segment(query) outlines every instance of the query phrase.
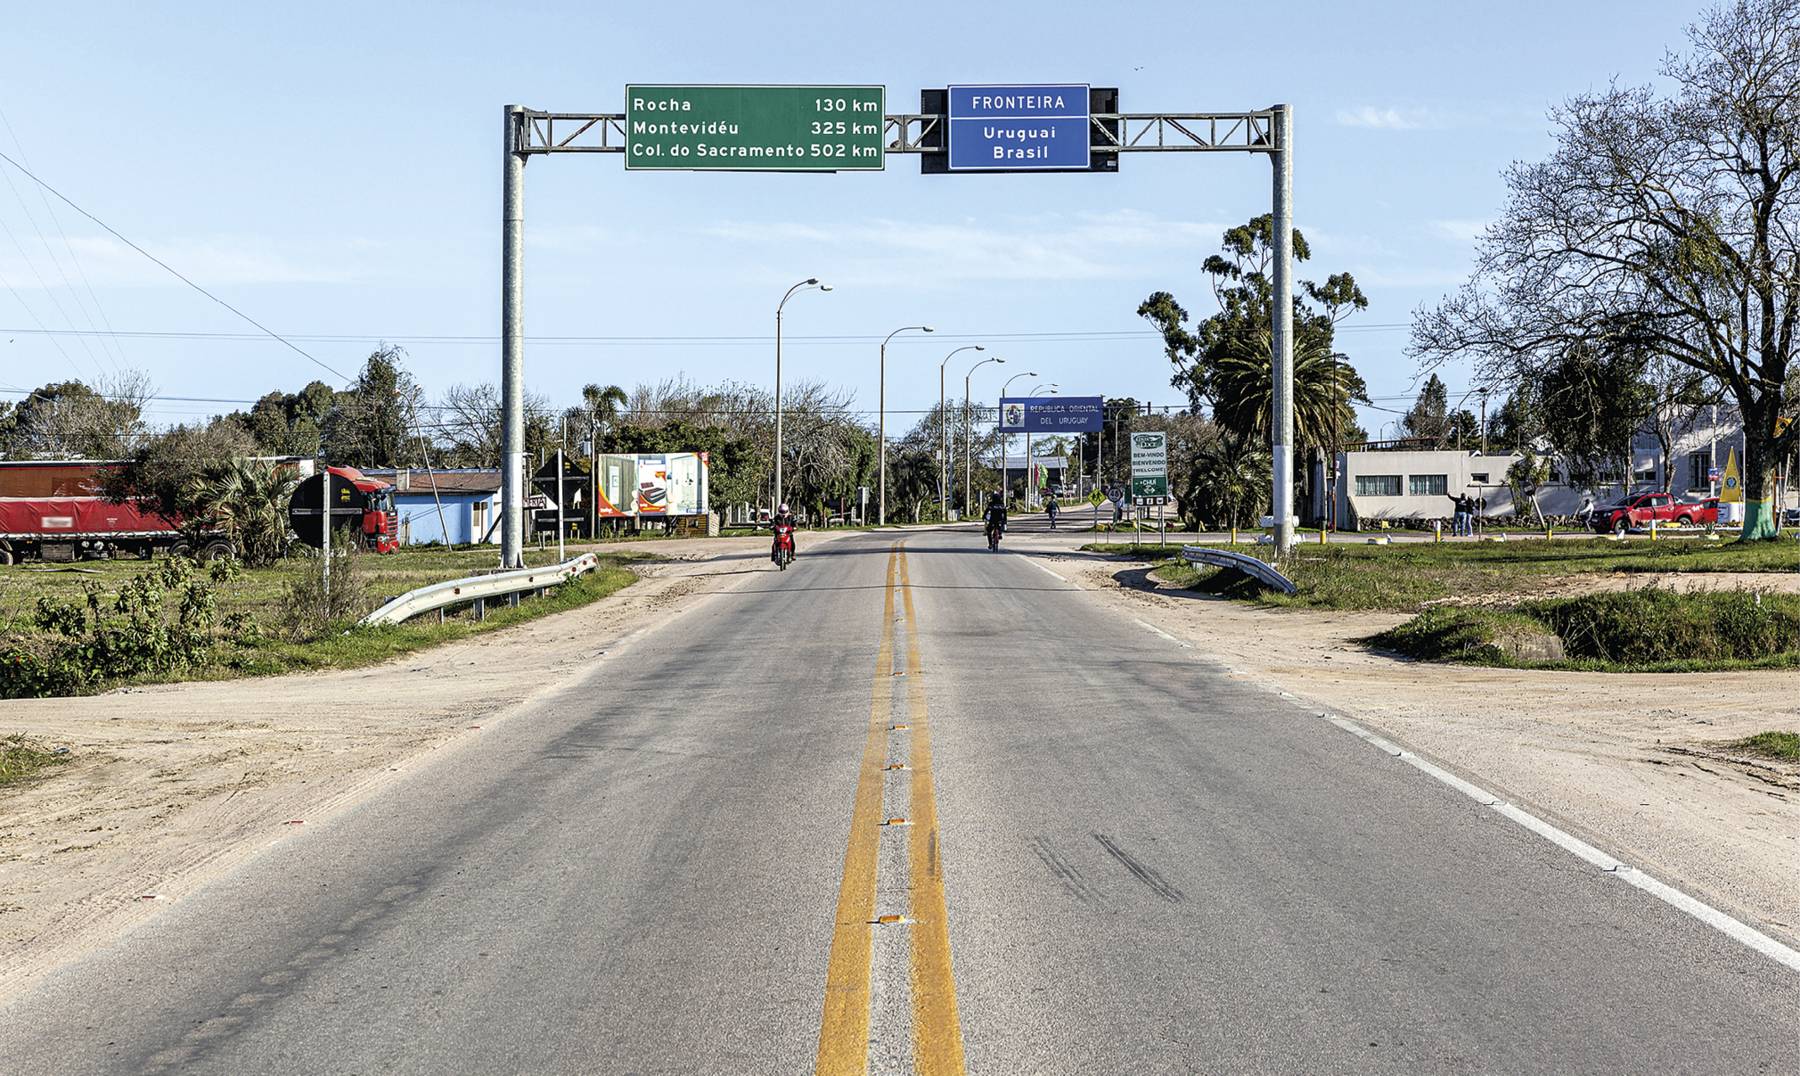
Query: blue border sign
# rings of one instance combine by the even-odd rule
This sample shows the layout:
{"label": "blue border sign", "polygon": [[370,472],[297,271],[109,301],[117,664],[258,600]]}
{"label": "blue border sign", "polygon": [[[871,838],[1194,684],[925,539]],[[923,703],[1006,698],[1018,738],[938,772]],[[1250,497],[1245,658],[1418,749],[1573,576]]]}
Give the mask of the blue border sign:
{"label": "blue border sign", "polygon": [[1027,398],[1003,398],[1000,402],[1000,432],[1004,434],[1023,433],[1060,433],[1097,432],[1103,429],[1103,397],[1065,397],[1059,398],[1031,397]]}
{"label": "blue border sign", "polygon": [[966,170],[1006,171],[1086,169],[1090,168],[1089,87],[1085,84],[1053,84],[1029,86],[947,86],[948,168],[953,171]]}

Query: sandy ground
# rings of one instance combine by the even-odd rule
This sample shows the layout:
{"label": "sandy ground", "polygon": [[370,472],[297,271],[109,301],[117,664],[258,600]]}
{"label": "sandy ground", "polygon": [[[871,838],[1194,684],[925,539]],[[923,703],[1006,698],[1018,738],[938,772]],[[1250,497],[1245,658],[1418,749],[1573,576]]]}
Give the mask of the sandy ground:
{"label": "sandy ground", "polygon": [[[1735,753],[1726,745],[1762,731],[1800,731],[1800,672],[1789,670],[1702,674],[1614,674],[1505,670],[1414,662],[1378,654],[1354,642],[1409,619],[1389,613],[1334,613],[1254,608],[1159,584],[1144,563],[1073,552],[1071,540],[1031,537],[1012,544],[1123,611],[1192,644],[1242,677],[1277,688],[1377,731],[1601,847],[1682,887],[1791,945],[1800,946],[1800,765]],[[1706,590],[1734,587],[1800,593],[1800,573],[1657,575],[1654,584],[1665,589]],[[1547,580],[1532,597],[1645,587],[1651,577],[1620,574]],[[1507,595],[1466,598],[1469,603],[1499,604]]]}
{"label": "sandy ground", "polygon": [[[134,689],[90,698],[0,702],[0,735],[23,733],[42,748],[68,747],[74,761],[0,798],[0,1004],[10,1001],[53,967],[100,946],[305,824],[318,822],[481,735],[522,704],[556,692],[610,646],[664,623],[763,567],[766,538],[657,543],[654,551],[676,559],[640,568],[643,580],[598,604],[372,668],[327,674]],[[1352,641],[1400,622],[1401,616],[1261,610],[1191,595],[1150,581],[1146,565],[1075,552],[1073,536],[1020,537],[1008,543],[1087,589],[1096,599],[1179,637],[1234,671],[1379,730],[1791,943],[1800,942],[1800,768],[1736,758],[1722,744],[1765,729],[1800,730],[1800,676],[1792,672],[1645,676],[1521,672],[1406,663],[1369,652]],[[1593,579],[1566,587],[1613,585]]]}

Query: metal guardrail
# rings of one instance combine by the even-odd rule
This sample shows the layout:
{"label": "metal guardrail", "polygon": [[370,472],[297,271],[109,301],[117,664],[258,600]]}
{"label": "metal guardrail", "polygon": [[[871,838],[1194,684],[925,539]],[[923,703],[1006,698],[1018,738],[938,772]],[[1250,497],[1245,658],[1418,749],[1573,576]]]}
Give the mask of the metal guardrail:
{"label": "metal guardrail", "polygon": [[485,602],[491,599],[545,588],[567,581],[598,566],[598,555],[588,553],[551,567],[521,569],[481,576],[469,577],[421,587],[391,600],[358,622],[363,625],[397,624],[419,614],[465,603],[473,603],[479,617],[485,612]]}
{"label": "metal guardrail", "polygon": [[1204,563],[1221,567],[1234,567],[1268,585],[1293,596],[1297,591],[1296,585],[1268,563],[1248,555],[1198,546],[1183,546],[1182,557],[1190,563]]}

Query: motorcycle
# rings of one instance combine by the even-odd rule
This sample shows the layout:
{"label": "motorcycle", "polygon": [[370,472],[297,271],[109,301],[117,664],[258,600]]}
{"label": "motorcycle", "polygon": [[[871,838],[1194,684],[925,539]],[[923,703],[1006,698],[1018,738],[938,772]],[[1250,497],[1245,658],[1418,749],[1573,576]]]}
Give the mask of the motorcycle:
{"label": "motorcycle", "polygon": [[771,558],[783,572],[794,557],[794,527],[790,525],[775,525]]}

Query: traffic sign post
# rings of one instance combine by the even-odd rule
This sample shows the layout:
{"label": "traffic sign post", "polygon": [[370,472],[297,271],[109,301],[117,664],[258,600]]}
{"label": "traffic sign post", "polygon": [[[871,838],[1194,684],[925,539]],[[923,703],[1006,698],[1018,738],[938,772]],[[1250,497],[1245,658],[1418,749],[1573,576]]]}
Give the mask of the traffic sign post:
{"label": "traffic sign post", "polygon": [[1166,544],[1166,520],[1162,510],[1167,501],[1167,433],[1162,431],[1135,432],[1130,435],[1132,496],[1139,507],[1154,505],[1159,508],[1159,544]]}
{"label": "traffic sign post", "polygon": [[839,171],[884,169],[884,138],[885,88],[880,86],[704,86],[627,85],[625,165],[628,169],[659,170]]}

